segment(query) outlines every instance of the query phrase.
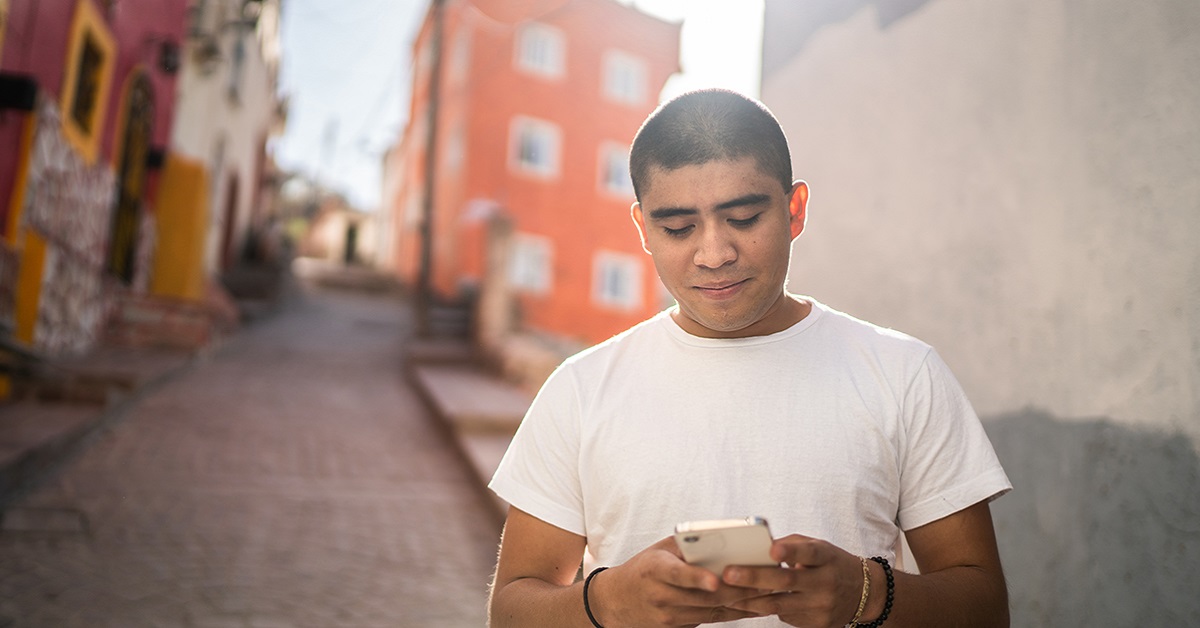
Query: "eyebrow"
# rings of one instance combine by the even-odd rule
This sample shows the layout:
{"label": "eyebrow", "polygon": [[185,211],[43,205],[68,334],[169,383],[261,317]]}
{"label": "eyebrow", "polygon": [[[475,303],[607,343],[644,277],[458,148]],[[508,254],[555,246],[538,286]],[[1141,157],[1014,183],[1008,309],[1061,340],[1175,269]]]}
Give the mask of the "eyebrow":
{"label": "eyebrow", "polygon": [[[766,194],[751,193],[717,204],[714,209],[720,211],[746,206],[763,204],[769,202],[770,196]],[[662,220],[681,215],[694,215],[699,213],[697,209],[685,207],[665,207],[652,210],[648,213],[652,220]]]}

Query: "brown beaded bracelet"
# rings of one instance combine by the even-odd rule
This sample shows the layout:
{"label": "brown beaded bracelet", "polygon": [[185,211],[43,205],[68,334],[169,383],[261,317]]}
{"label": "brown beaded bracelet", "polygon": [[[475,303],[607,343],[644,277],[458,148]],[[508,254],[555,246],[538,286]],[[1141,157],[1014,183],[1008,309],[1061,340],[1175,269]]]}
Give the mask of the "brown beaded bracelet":
{"label": "brown beaded bracelet", "polygon": [[894,579],[892,569],[887,559],[876,556],[869,559],[881,565],[884,571],[886,580],[886,596],[884,608],[880,616],[875,620],[869,623],[854,623],[855,628],[879,628],[885,622],[889,615],[893,603],[894,595]]}

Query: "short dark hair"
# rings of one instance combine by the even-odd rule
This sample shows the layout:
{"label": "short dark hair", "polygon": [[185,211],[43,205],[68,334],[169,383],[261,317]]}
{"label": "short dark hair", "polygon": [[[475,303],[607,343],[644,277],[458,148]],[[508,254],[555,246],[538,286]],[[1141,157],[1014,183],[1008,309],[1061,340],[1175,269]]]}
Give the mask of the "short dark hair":
{"label": "short dark hair", "polygon": [[640,202],[651,169],[655,166],[670,170],[720,159],[736,159],[748,156],[755,158],[760,168],[779,180],[785,191],[790,190],[793,182],[790,155],[785,134],[776,118],[761,102],[730,90],[720,89],[705,89],[685,93],[659,106],[643,123],[632,143],[629,166],[635,194]]}

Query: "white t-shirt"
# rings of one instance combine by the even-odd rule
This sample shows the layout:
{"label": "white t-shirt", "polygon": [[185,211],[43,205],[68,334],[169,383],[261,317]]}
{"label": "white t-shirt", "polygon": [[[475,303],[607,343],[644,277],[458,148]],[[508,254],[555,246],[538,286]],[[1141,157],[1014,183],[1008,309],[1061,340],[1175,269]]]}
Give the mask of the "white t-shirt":
{"label": "white t-shirt", "polygon": [[[931,347],[909,336],[860,321],[805,297],[813,306],[810,314],[792,327],[772,335],[734,339],[705,339],[686,333],[665,312],[565,361],[546,382],[528,411],[489,487],[512,505],[552,525],[585,537],[596,565],[617,565],[669,534],[680,521],[761,516],[767,519],[774,537],[797,533],[826,540],[856,555],[894,557],[901,530],[915,528],[1012,489],[978,419],[956,380]],[[774,625],[770,621],[752,620],[744,625]]]}

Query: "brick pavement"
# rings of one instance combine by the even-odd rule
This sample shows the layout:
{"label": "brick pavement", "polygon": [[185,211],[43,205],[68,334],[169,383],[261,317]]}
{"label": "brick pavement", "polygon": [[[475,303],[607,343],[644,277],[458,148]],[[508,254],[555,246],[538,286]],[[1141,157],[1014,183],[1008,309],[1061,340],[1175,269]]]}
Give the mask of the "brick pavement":
{"label": "brick pavement", "polygon": [[314,626],[482,627],[487,581],[493,565],[498,530],[488,504],[451,443],[402,376],[403,343],[411,328],[405,306],[393,298],[331,291],[312,292],[274,317],[247,329],[193,371],[155,390],[51,481],[13,506],[0,529],[0,628],[185,626],[189,627]]}

